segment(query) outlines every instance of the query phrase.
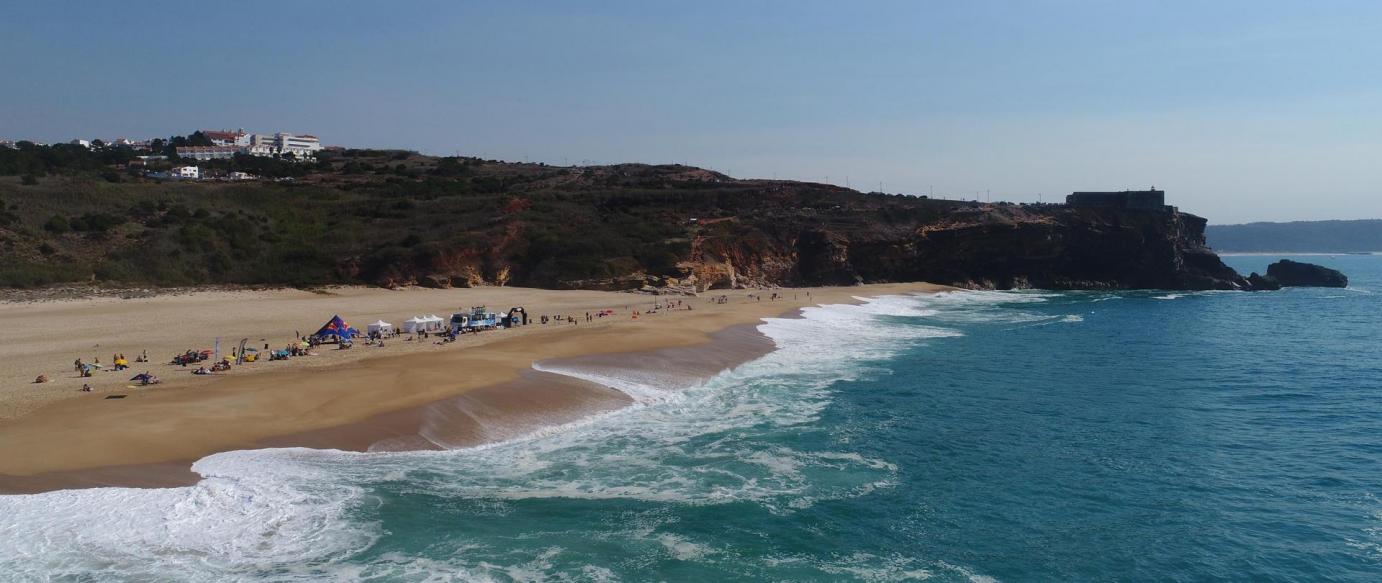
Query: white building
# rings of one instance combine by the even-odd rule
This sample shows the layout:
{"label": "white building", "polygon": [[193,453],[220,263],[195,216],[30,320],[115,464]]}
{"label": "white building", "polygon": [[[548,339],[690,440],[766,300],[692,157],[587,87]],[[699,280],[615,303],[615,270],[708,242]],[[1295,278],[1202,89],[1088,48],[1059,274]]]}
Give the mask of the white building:
{"label": "white building", "polygon": [[316,137],[311,135],[299,135],[284,133],[279,133],[275,136],[278,142],[281,154],[291,153],[298,157],[313,157],[321,148],[320,140]]}
{"label": "white building", "polygon": [[297,158],[313,158],[322,148],[319,138],[313,135],[279,132],[272,134],[250,134],[240,130],[233,131],[221,130],[199,130],[215,145],[208,147],[200,147],[178,148],[179,156],[198,160],[232,158],[236,152],[259,156],[280,156],[291,153]]}
{"label": "white building", "polygon": [[279,132],[272,135],[260,134],[255,134],[250,138],[248,154],[264,156],[291,154],[298,158],[307,158],[314,157],[316,153],[322,149],[319,138],[311,135]]}
{"label": "white building", "polygon": [[249,154],[259,156],[271,156],[278,153],[278,148],[277,143],[273,136],[261,134],[255,134],[251,136],[250,145],[248,151]]}
{"label": "white building", "polygon": [[236,131],[214,130],[201,130],[201,133],[205,136],[216,146],[232,146],[249,147],[251,140],[251,136],[242,129]]}
{"label": "white building", "polygon": [[184,179],[200,179],[201,175],[199,167],[195,166],[180,166],[172,169],[170,175],[175,178]]}
{"label": "white building", "polygon": [[234,146],[191,146],[176,148],[177,153],[180,158],[199,160],[232,159],[236,153],[246,153],[248,149],[246,147]]}
{"label": "white building", "polygon": [[73,139],[70,143],[74,145],[78,145],[87,148],[91,148],[91,143],[89,140],[81,139]]}

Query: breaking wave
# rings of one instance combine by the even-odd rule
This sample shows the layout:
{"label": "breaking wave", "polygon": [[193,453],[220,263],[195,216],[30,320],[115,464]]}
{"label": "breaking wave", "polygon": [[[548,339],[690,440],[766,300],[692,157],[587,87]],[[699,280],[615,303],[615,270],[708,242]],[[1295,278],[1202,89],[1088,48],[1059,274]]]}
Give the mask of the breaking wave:
{"label": "breaking wave", "polygon": [[[403,547],[381,544],[403,534],[385,524],[404,501],[422,497],[441,505],[505,509],[521,501],[585,500],[687,505],[750,504],[772,515],[791,514],[825,501],[864,495],[898,483],[895,463],[853,451],[815,423],[832,400],[832,385],[885,372],[880,363],[910,346],[958,335],[947,322],[1025,318],[1020,310],[996,317],[992,306],[1046,301],[1044,295],[985,292],[955,292],[932,295],[870,298],[859,304],[804,308],[799,318],[767,318],[757,329],[775,342],[776,351],[703,381],[615,368],[595,370],[538,363],[534,368],[612,387],[631,396],[635,405],[509,441],[464,450],[364,453],[296,448],[234,451],[207,456],[192,466],[204,479],[194,486],[165,489],[100,488],[0,497],[0,562],[14,579],[182,580],[186,581],[344,579],[467,580],[616,579],[597,551],[576,551],[577,541],[594,536],[688,561],[744,561],[752,558],[709,541],[690,540],[664,523],[591,532],[547,532],[538,524],[508,524],[503,541],[476,542],[468,524],[455,524],[443,550],[434,542]],[[822,577],[876,573],[875,581],[923,578],[945,564],[921,564],[895,557],[855,557],[817,564],[811,571]],[[768,577],[776,559],[757,557],[754,569]]]}

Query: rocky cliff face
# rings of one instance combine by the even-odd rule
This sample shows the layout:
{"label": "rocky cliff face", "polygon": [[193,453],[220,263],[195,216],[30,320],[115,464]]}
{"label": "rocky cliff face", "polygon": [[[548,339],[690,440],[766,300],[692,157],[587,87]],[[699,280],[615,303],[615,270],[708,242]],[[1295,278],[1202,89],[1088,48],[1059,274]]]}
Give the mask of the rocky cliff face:
{"label": "rocky cliff face", "polygon": [[703,245],[688,266],[692,276],[708,271],[704,265],[733,266],[732,272],[709,281],[701,277],[692,278],[700,289],[726,284],[843,285],[878,282],[927,281],[972,288],[1122,289],[1133,288],[1189,289],[1248,289],[1251,285],[1204,245],[1205,219],[1173,210],[1145,211],[983,205],[958,210],[937,221],[848,231],[817,228],[781,233],[766,246],[762,239],[751,242],[722,241],[717,245]]}
{"label": "rocky cliff face", "polygon": [[[568,288],[692,293],[738,287],[844,285],[881,282],[926,281],[980,289],[1253,289],[1254,285],[1227,266],[1205,244],[1206,219],[1170,209],[1156,211],[941,202],[831,192],[848,204],[819,208],[800,206],[800,197],[783,196],[736,216],[700,221],[673,218],[658,227],[668,232],[683,231],[689,243],[663,269],[650,269],[632,257],[599,258],[622,271],[618,275],[533,281],[543,266],[524,263],[529,254],[510,248],[522,239],[523,222],[507,222],[506,235],[486,250],[457,250],[415,255],[407,262],[390,262],[369,270],[382,285],[414,284],[435,287],[466,287],[510,284]],[[552,251],[546,262],[565,260],[564,246]]]}

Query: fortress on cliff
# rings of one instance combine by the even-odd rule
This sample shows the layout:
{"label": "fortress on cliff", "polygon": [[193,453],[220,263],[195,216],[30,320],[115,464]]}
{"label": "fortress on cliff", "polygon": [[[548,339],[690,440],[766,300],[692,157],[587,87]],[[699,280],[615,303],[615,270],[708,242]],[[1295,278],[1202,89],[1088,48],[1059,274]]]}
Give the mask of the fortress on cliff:
{"label": "fortress on cliff", "polygon": [[1148,190],[1132,191],[1134,190],[1100,192],[1096,191],[1082,192],[1074,192],[1066,197],[1066,204],[1071,207],[1086,208],[1101,208],[1147,210],[1167,210],[1164,191],[1153,188]]}

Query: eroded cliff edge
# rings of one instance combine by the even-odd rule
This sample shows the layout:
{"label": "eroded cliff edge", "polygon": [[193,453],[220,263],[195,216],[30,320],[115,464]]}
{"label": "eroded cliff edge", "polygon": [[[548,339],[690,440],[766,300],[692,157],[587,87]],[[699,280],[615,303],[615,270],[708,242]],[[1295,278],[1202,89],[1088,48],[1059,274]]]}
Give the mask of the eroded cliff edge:
{"label": "eroded cliff edge", "polygon": [[1250,288],[1249,284],[1204,244],[1205,218],[1169,209],[1158,211],[1072,208],[1063,206],[959,205],[932,221],[879,223],[872,228],[842,229],[819,227],[770,229],[770,236],[745,240],[706,233],[687,263],[686,281],[701,287],[750,284],[825,285],[903,281],[928,281],[972,288],[1117,289],[1147,288],[1197,290]]}

